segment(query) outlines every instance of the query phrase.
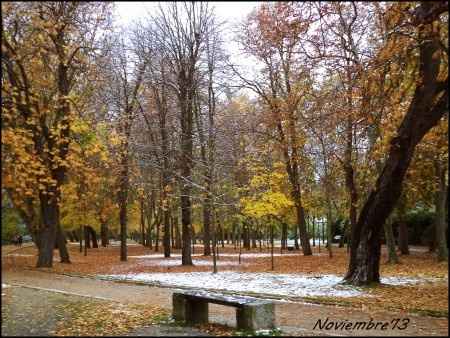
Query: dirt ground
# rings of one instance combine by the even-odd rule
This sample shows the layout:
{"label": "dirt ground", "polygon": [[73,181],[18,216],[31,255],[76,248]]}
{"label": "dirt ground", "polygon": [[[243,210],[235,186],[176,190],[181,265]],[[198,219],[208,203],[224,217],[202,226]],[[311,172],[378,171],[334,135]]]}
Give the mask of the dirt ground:
{"label": "dirt ground", "polygon": [[[68,293],[67,297],[97,297],[101,300],[140,305],[155,304],[171,312],[171,295],[175,289],[153,287],[120,283],[86,278],[74,277],[39,271],[4,271],[1,282],[13,286],[2,290],[6,295],[2,297],[2,313],[6,310],[7,316],[17,323],[11,325],[11,319],[6,321],[6,330],[2,328],[3,333],[13,332],[26,333],[18,328],[17,322],[22,323],[27,318],[33,317],[36,322],[40,323],[41,305],[51,308],[56,300],[62,296],[61,292]],[[299,336],[308,335],[326,335],[375,336],[379,335],[388,336],[405,336],[418,335],[423,336],[446,335],[448,328],[448,318],[435,318],[410,314],[405,312],[375,311],[368,308],[360,309],[339,306],[319,305],[297,302],[276,302],[275,310],[276,318],[276,325],[282,330],[282,334]],[[319,319],[322,325],[328,317],[328,322],[347,322],[374,321],[391,322],[397,319],[408,321],[403,331],[398,328],[384,331],[379,330],[356,330],[350,331],[331,329],[319,329],[317,325]],[[231,326],[236,326],[234,308],[215,305],[211,305],[210,310],[210,321]],[[42,332],[42,326],[51,325],[55,315],[47,317],[50,324],[43,323],[36,326],[36,332]],[[136,333],[152,332],[148,330],[160,330],[156,327],[136,329]],[[45,296],[41,303],[38,298],[27,294],[32,292]],[[188,328],[186,332],[196,333]],[[24,311],[21,306],[29,310]],[[161,335],[165,333],[162,328]],[[24,313],[21,317],[18,313]]]}

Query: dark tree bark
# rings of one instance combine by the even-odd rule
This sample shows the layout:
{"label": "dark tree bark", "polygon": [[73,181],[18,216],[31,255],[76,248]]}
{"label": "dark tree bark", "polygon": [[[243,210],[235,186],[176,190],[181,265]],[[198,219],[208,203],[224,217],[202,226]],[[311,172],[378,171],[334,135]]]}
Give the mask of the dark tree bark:
{"label": "dark tree bark", "polygon": [[181,249],[181,237],[180,230],[178,222],[178,217],[174,217],[175,236],[175,248],[177,249]]}
{"label": "dark tree bark", "polygon": [[79,233],[78,231],[80,230],[72,230],[71,232],[75,242],[79,242]]}
{"label": "dark tree bark", "polygon": [[443,166],[446,165],[438,160],[436,160],[435,163],[436,177],[438,181],[438,189],[435,195],[436,212],[435,225],[435,237],[437,256],[438,261],[444,261],[448,260],[448,255],[447,244],[445,212],[446,196],[446,168]]}
{"label": "dark tree bark", "polygon": [[174,224],[174,220],[172,216],[170,216],[170,228],[171,244],[171,248],[174,249],[175,249],[175,241]]}
{"label": "dark tree bark", "polygon": [[386,244],[388,252],[388,263],[395,264],[399,263],[398,262],[398,258],[396,253],[395,240],[393,231],[392,226],[389,219],[385,222],[384,226],[384,230],[385,234]]}
{"label": "dark tree bark", "polygon": [[156,225],[156,229],[155,244],[155,252],[158,252],[159,250],[159,246],[160,230],[160,222],[158,221]]}
{"label": "dark tree bark", "polygon": [[91,247],[91,243],[90,245],[91,240],[90,237],[90,233],[88,229],[88,226],[84,226],[83,228],[84,232],[84,238],[85,248],[89,248],[90,249]]}
{"label": "dark tree bark", "polygon": [[203,204],[203,232],[204,252],[204,256],[210,256],[211,254],[211,249],[210,228],[210,219],[211,213],[208,200],[205,200]]}
{"label": "dark tree bark", "polygon": [[100,230],[101,244],[103,247],[107,247],[108,243],[109,245],[108,232],[108,224],[107,226],[106,222],[102,222],[100,226]]}
{"label": "dark tree bark", "polygon": [[284,222],[282,222],[282,226],[281,243],[281,249],[283,250],[287,249],[287,237],[288,233],[287,224]]}
{"label": "dark tree bark", "polygon": [[56,243],[59,250],[60,258],[60,262],[63,263],[71,263],[70,260],[69,255],[66,244],[66,240],[64,234],[59,224],[57,227],[56,239]]}
{"label": "dark tree bark", "polygon": [[73,237],[73,233],[72,231],[68,231],[66,232],[67,236],[68,238],[69,236],[69,240],[71,243],[75,242],[74,235]]}
{"label": "dark tree bark", "polygon": [[144,203],[144,199],[142,196],[140,199],[140,230],[141,234],[140,239],[140,244],[144,245],[145,247],[145,224]]}
{"label": "dark tree bark", "polygon": [[[447,80],[441,82],[437,79],[441,61],[441,54],[439,36],[436,26],[429,24],[418,25],[420,44],[419,48],[420,54],[419,76],[414,95],[406,114],[395,136],[392,140],[388,156],[381,173],[362,210],[356,225],[352,230],[352,238],[349,267],[345,277],[345,281],[354,285],[361,285],[379,282],[380,246],[380,232],[401,193],[402,183],[417,144],[430,129],[437,124],[440,119],[448,110],[448,95]],[[416,10],[416,14],[430,11],[437,4],[432,2],[422,2]]]}
{"label": "dark tree bark", "polygon": [[87,229],[89,233],[89,237],[92,242],[92,247],[94,248],[98,248],[97,234],[95,230],[90,226],[87,226]]}

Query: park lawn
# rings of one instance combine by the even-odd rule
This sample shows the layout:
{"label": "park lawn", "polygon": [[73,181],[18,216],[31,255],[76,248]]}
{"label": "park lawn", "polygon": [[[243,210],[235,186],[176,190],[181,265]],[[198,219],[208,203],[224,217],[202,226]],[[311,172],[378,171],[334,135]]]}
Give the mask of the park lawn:
{"label": "park lawn", "polygon": [[[403,285],[384,285],[362,288],[366,296],[347,297],[325,296],[306,296],[302,298],[311,302],[333,304],[356,307],[365,307],[410,312],[441,317],[448,315],[448,266],[446,262],[438,263],[434,255],[427,252],[425,248],[413,249],[409,256],[400,256],[400,264],[394,265],[384,263],[388,260],[384,249],[382,254],[381,275],[403,278],[411,277],[418,278],[436,278],[436,281],[426,281],[422,283]],[[212,271],[212,257],[201,257],[202,248],[196,245],[193,260],[196,265],[188,267],[181,266],[180,250],[173,250],[174,257],[167,259],[162,258],[162,252],[157,253],[139,245],[129,245],[128,250],[128,262],[121,262],[119,258],[119,247],[115,246],[88,250],[88,255],[80,254],[77,245],[70,244],[69,248],[72,264],[61,264],[56,249],[54,268],[41,270],[78,275],[116,275],[148,273],[170,273],[207,272]],[[248,273],[298,274],[310,276],[332,275],[343,276],[347,268],[348,258],[345,248],[333,248],[333,258],[329,258],[323,246],[319,255],[317,246],[313,248],[314,255],[305,257],[299,251],[285,251],[281,256],[279,247],[275,252],[275,269],[271,272],[271,261],[268,250],[263,248],[263,253],[267,257],[260,257],[260,249],[243,250],[240,265],[235,251],[231,245],[220,249],[218,270]],[[36,262],[36,250],[33,246],[16,251],[13,255],[2,257],[2,269],[33,269]]]}

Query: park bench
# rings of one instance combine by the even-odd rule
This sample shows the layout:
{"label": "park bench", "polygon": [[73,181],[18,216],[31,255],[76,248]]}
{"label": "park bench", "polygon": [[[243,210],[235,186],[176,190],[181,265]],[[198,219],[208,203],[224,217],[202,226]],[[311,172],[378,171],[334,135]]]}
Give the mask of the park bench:
{"label": "park bench", "polygon": [[247,330],[270,329],[274,328],[274,306],[273,302],[250,297],[231,296],[204,291],[187,291],[183,292],[173,292],[173,319],[183,321],[195,324],[208,323],[208,304],[211,303],[222,305],[236,307],[236,320],[238,329]]}

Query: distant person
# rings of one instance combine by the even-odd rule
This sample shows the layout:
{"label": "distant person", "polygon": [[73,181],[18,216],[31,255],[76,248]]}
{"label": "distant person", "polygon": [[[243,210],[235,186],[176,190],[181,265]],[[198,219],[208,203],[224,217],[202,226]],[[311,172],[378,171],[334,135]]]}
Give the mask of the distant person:
{"label": "distant person", "polygon": [[24,236],[20,235],[18,237],[18,246],[21,246],[23,242],[23,237]]}

